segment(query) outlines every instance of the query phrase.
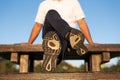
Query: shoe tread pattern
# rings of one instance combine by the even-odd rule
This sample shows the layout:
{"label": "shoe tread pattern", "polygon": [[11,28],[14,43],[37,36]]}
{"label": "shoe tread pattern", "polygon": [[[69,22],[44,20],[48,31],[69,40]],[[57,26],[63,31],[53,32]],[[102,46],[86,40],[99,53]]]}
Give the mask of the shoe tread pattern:
{"label": "shoe tread pattern", "polygon": [[58,36],[55,32],[51,31],[52,32],[48,32],[45,36],[43,40],[43,46],[42,44],[44,52],[44,57],[43,62],[42,69],[48,72],[53,72],[55,70],[56,66],[56,62],[57,58],[61,51],[61,47],[60,40]]}
{"label": "shoe tread pattern", "polygon": [[70,35],[70,43],[72,48],[76,50],[77,54],[81,56],[82,55],[86,54],[88,51],[84,44],[84,36],[81,31],[80,31],[76,29],[72,29]]}

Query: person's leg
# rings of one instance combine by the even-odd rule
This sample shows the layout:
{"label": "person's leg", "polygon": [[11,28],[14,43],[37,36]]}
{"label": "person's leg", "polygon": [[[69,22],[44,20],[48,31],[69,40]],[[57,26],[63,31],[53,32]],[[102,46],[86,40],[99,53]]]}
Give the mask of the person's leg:
{"label": "person's leg", "polygon": [[[69,32],[70,32],[71,29],[67,23],[62,19],[61,18],[59,14],[54,10],[50,10],[50,12],[49,10],[46,16],[43,28],[43,32],[42,30],[43,34],[42,36],[44,40],[44,37],[48,32],[53,31],[57,33],[60,39],[61,45],[62,43],[61,48],[61,52],[59,56],[58,57],[57,64],[58,64],[62,61],[64,53],[67,47],[67,41],[63,38],[66,33]],[[46,62],[45,59],[44,62]],[[56,54],[58,54],[57,52]],[[48,54],[48,51],[47,52]]]}
{"label": "person's leg", "polygon": [[53,10],[49,10],[46,16],[46,18],[48,22],[53,28],[56,32],[58,34],[64,38],[67,33],[71,31],[72,28],[69,26],[67,22],[63,20],[57,11]]}
{"label": "person's leg", "polygon": [[59,37],[52,26],[48,21],[46,18],[45,20],[43,28],[43,32],[42,30],[43,33],[42,38],[43,36],[43,43],[42,44],[44,52],[43,59],[43,63],[41,67],[44,73],[45,72],[52,72],[56,69],[57,59],[57,58],[61,51],[61,43],[59,42],[61,42]]}
{"label": "person's leg", "polygon": [[83,42],[84,44],[84,37],[81,31],[74,29],[69,26],[67,22],[62,19],[57,11],[53,10],[52,10],[48,11],[48,12],[46,16],[46,18],[48,21],[59,35],[63,36],[62,37],[70,42],[72,48],[76,50],[76,51],[79,55],[83,55],[83,54],[87,53],[87,49],[84,45]]}
{"label": "person's leg", "polygon": [[67,22],[62,19],[57,11],[53,10],[52,10],[48,11],[48,12],[46,16],[46,18],[48,21],[59,35],[62,36],[62,37],[70,42],[72,48],[76,50],[76,51],[79,55],[83,55],[83,54],[87,53],[87,49],[84,45],[83,42],[84,44],[84,37],[81,31],[74,29],[69,26]]}
{"label": "person's leg", "polygon": [[[67,47],[67,42],[68,44],[67,40],[66,40],[62,37],[59,35],[58,35],[60,39],[60,43],[62,44],[61,47],[61,51],[57,58],[57,65],[59,65],[63,59],[65,51]],[[54,32],[54,30],[50,24],[49,24],[47,20],[45,20],[45,23],[43,27],[43,40],[44,38],[46,33],[51,32],[51,31]],[[47,62],[45,60],[44,58],[44,62]],[[53,62],[55,61],[51,61]],[[48,51],[47,52],[48,54]],[[45,54],[44,55],[45,57]],[[47,58],[47,57],[46,56],[46,58]],[[54,63],[52,63],[52,64],[53,64]],[[44,65],[45,65],[45,64],[44,63]]]}
{"label": "person's leg", "polygon": [[[54,50],[53,47],[53,43],[54,45],[55,47],[54,48],[58,46],[56,45],[55,44],[57,43],[54,43],[55,41],[52,41],[52,45],[49,45],[48,47],[48,45],[44,47],[45,52],[46,50],[45,54],[46,55],[46,54],[52,55],[53,52],[57,52],[54,54],[58,54],[56,55],[60,54],[60,51],[63,51],[61,52],[62,55],[65,51],[67,47],[66,47],[67,45],[64,46],[63,43],[65,39],[66,41],[66,35],[68,35],[68,39],[67,37],[68,41],[67,42],[71,41],[70,42],[70,43],[73,49],[75,49],[78,54],[80,55],[86,53],[87,51],[86,47],[83,45],[84,37],[81,32],[77,30],[70,27],[60,16],[57,11],[53,10],[52,10],[48,11],[48,12],[46,16],[45,23],[43,27],[43,39],[44,37],[47,33],[51,31],[55,31],[55,33],[58,33],[54,35],[57,36],[57,41],[60,41],[61,37],[63,39],[62,46],[62,50],[60,49],[61,47],[59,46],[60,47],[56,49],[58,50]],[[45,55],[46,60],[44,60],[43,64],[46,64],[42,66],[45,67],[46,70],[49,71],[53,70],[55,66],[55,60],[54,62],[55,58],[57,57],[53,57],[51,58],[49,55],[48,58],[47,59]],[[46,45],[46,43],[49,44],[49,39],[53,39],[50,37],[48,39],[48,35],[45,39],[43,43],[43,45]],[[54,65],[52,68],[51,64],[52,66],[54,63]],[[54,61],[53,64],[52,63],[52,61]],[[59,59],[60,57],[60,56],[58,57]],[[54,39],[55,40],[55,36]],[[58,38],[60,37],[60,39]],[[47,38],[47,42],[46,40]],[[60,43],[58,44],[60,45]],[[59,34],[59,37],[58,36]]]}
{"label": "person's leg", "polygon": [[51,31],[55,31],[51,24],[49,23],[47,19],[45,19],[42,31],[42,37],[43,39],[46,34],[47,33]]}
{"label": "person's leg", "polygon": [[59,65],[63,59],[64,58],[64,54],[67,48],[68,41],[61,37],[60,36],[61,44],[62,44],[61,47],[61,52],[58,57],[57,61],[57,65]]}

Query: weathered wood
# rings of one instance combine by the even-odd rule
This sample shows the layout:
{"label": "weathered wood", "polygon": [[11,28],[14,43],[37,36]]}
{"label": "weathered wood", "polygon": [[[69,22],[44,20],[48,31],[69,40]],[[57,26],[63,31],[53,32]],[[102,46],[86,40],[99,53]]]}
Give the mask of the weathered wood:
{"label": "weathered wood", "polygon": [[0,74],[0,80],[120,80],[120,73],[118,72],[106,72],[108,73],[102,72],[97,72],[95,73],[34,73],[20,74]]}
{"label": "weathered wood", "polygon": [[[34,53],[36,54],[31,56],[38,58],[36,59],[42,59],[42,57],[40,58],[37,56],[35,55],[41,55],[43,52],[42,45],[40,44],[29,45],[27,44],[13,44],[15,45],[9,44],[11,45],[0,45],[0,54],[12,52],[16,52],[19,53],[17,52],[23,53],[24,53],[24,52],[28,54]],[[87,53],[91,52],[89,53],[94,53],[95,54],[99,52],[110,52],[111,54],[111,58],[113,58],[117,56],[120,56],[120,44],[99,44],[95,46],[91,46],[86,44],[86,48],[87,47],[89,52]],[[83,59],[88,55],[84,56],[80,56],[80,58],[77,54],[76,56],[76,53],[72,52],[72,54],[70,51],[68,55],[66,52],[67,56],[65,56],[65,59]]]}
{"label": "weathered wood", "polygon": [[18,53],[16,53],[12,52],[11,55],[10,61],[14,63],[17,63],[18,61]]}
{"label": "weathered wood", "polygon": [[90,58],[90,64],[89,62],[90,66],[90,71],[101,71],[101,65],[100,67],[101,63],[101,55],[99,54],[92,54]]}
{"label": "weathered wood", "polygon": [[[88,48],[88,53],[82,56],[77,55],[76,52],[77,51],[72,50],[74,51],[70,50],[70,51],[65,53],[65,55],[63,59],[65,60],[67,59],[71,60],[80,59],[78,60],[82,59],[85,60],[86,70],[87,71],[100,71],[101,67],[100,69],[101,62],[102,63],[106,62],[110,60],[110,58],[114,58],[115,57],[120,56],[120,44],[99,44],[94,46],[86,45],[88,44],[84,45]],[[39,60],[43,59],[43,52],[44,52],[42,48],[42,46],[40,43],[39,45],[37,44],[32,45],[24,44],[13,44],[8,45],[0,45],[0,56],[7,59],[10,59],[11,56],[11,61],[14,61],[19,63],[20,60],[20,72],[24,72],[33,71],[33,67],[34,61],[32,60]],[[19,53],[17,54],[14,53]],[[16,58],[18,57],[19,59]],[[29,58],[30,56],[30,60]],[[27,54],[24,54],[25,53]]]}
{"label": "weathered wood", "polygon": [[110,61],[110,52],[103,52],[102,55],[102,63],[105,63]]}
{"label": "weathered wood", "polygon": [[120,44],[98,44],[94,46],[86,45],[89,51],[92,52],[106,52],[104,51],[113,52],[120,52]]}
{"label": "weathered wood", "polygon": [[[7,45],[0,45],[0,53],[3,52],[15,52],[13,51],[20,52],[39,52],[43,51],[42,46],[41,44],[30,44],[32,45],[24,44],[11,44]],[[97,52],[95,51],[100,52],[110,51],[113,52],[120,52],[120,44],[98,44],[94,46],[91,46],[87,44],[85,46],[87,47],[90,52]]]}
{"label": "weathered wood", "polygon": [[28,70],[29,66],[29,55],[25,54],[21,54],[23,55],[20,55],[20,71],[18,72],[23,73],[27,73],[29,69]]}
{"label": "weathered wood", "polygon": [[42,45],[40,44],[32,44],[34,45],[30,44],[11,44],[7,45],[0,45],[0,53],[7,52],[43,52]]}

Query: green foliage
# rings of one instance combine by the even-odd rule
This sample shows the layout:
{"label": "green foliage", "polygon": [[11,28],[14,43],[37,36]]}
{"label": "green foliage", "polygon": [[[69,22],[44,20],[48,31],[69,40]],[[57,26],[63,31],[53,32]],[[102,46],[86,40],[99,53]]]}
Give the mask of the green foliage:
{"label": "green foliage", "polygon": [[56,72],[75,72],[79,69],[78,68],[71,65],[63,61],[60,65],[57,66]]}
{"label": "green foliage", "polygon": [[104,71],[120,71],[120,59],[118,60],[116,65],[113,65],[109,67],[107,66],[102,69]]}
{"label": "green foliage", "polygon": [[[73,66],[63,61],[57,66],[57,68],[55,72],[73,72],[84,71],[84,65],[83,65],[79,68]],[[34,70],[36,72],[41,72],[40,65],[37,65]]]}
{"label": "green foliage", "polygon": [[15,66],[15,64],[14,64],[9,61],[4,59],[0,59],[0,73],[7,73],[18,72],[18,71]]}
{"label": "green foliage", "polygon": [[85,65],[83,64],[79,67],[79,71],[85,71]]}

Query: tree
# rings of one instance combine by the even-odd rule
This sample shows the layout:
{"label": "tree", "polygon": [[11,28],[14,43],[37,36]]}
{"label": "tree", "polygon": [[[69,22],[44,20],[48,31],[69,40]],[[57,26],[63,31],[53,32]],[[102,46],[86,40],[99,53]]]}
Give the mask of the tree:
{"label": "tree", "polygon": [[8,60],[6,60],[2,58],[0,58],[0,73],[7,73],[14,72],[18,72],[17,68],[16,70],[16,65],[12,63]]}
{"label": "tree", "polygon": [[[73,66],[63,61],[59,64],[61,65],[58,65],[55,72],[75,72],[79,70],[79,68]],[[40,65],[37,65],[34,70],[36,72],[41,72]]]}
{"label": "tree", "polygon": [[109,67],[107,66],[102,69],[102,71],[120,71],[120,59],[119,57],[116,65],[113,65]]}

